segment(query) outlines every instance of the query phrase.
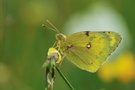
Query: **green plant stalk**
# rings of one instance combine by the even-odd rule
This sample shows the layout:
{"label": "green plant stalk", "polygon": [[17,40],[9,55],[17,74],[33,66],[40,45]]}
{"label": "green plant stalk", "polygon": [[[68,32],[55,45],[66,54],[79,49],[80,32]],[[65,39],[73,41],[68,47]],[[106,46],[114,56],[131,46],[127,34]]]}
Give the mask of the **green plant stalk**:
{"label": "green plant stalk", "polygon": [[73,87],[64,75],[58,68],[57,66],[56,69],[61,76],[69,87],[70,87],[71,90],[75,90]]}

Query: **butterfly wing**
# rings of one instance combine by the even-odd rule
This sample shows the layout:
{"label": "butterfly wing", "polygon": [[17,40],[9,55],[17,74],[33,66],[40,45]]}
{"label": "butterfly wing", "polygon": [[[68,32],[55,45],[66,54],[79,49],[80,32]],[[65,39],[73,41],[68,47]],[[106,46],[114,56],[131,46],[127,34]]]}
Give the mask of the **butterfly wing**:
{"label": "butterfly wing", "polygon": [[66,39],[62,41],[61,39],[60,44],[60,49],[66,56],[70,61],[80,68],[87,71],[91,72],[95,72],[106,60],[109,55],[116,49],[119,44],[121,40],[121,36],[118,33],[114,32],[96,32],[87,31],[83,32],[78,32],[70,35],[66,37]]}

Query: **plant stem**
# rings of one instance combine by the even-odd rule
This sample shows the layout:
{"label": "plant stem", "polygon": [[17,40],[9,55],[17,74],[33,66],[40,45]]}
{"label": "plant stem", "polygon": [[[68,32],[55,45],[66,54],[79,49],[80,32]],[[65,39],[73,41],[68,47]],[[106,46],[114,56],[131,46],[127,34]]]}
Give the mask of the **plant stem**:
{"label": "plant stem", "polygon": [[73,87],[64,75],[58,68],[57,66],[56,69],[61,76],[69,87],[70,87],[71,90],[75,90]]}

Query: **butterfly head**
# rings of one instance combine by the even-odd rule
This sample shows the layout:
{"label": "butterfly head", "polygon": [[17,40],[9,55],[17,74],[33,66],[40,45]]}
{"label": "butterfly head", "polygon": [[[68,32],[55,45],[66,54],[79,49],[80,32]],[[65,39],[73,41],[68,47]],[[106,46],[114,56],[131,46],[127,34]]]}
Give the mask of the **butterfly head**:
{"label": "butterfly head", "polygon": [[59,40],[63,40],[67,37],[63,34],[60,33],[56,34],[56,38],[59,42]]}

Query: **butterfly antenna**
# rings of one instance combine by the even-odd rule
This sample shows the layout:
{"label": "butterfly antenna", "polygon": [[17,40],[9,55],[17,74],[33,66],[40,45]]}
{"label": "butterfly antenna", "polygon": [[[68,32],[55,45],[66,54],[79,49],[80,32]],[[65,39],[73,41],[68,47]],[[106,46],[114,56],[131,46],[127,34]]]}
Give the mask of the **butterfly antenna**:
{"label": "butterfly antenna", "polygon": [[50,29],[56,32],[56,33],[60,33],[58,29],[48,20],[45,20],[54,28],[52,28],[48,26],[43,24],[42,26]]}
{"label": "butterfly antenna", "polygon": [[42,26],[49,29],[55,31],[53,32],[60,33],[55,30],[55,29],[48,26],[44,24],[42,24]]}

